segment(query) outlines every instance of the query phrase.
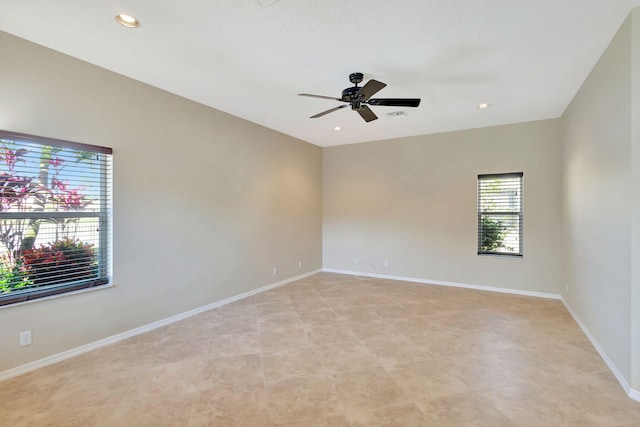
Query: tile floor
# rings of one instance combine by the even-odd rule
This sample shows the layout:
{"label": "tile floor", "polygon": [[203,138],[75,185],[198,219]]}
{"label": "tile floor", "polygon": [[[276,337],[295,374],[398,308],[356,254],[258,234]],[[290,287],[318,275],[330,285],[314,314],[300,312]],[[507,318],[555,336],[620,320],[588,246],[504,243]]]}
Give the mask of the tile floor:
{"label": "tile floor", "polygon": [[1,383],[0,388],[0,425],[9,426],[353,426],[640,426],[640,404],[628,398],[575,322],[559,301],[461,289],[321,273],[121,342]]}

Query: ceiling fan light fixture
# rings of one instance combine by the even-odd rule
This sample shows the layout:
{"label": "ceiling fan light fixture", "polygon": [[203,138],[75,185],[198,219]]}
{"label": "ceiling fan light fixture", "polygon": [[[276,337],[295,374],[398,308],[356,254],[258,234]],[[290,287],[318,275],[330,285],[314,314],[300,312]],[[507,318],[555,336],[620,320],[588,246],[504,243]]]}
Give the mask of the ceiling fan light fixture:
{"label": "ceiling fan light fixture", "polygon": [[484,103],[477,105],[476,109],[486,109],[491,107],[491,104],[489,103]]}
{"label": "ceiling fan light fixture", "polygon": [[137,28],[140,26],[140,22],[135,18],[129,15],[124,14],[120,14],[115,17],[116,21],[120,24],[126,27],[131,28]]}

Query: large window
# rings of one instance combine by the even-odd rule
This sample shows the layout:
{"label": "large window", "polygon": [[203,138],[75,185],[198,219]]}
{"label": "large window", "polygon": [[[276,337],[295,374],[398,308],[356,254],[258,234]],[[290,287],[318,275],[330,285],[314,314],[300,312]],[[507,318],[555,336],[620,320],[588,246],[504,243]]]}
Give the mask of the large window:
{"label": "large window", "polygon": [[478,175],[478,208],[477,212],[478,224],[478,254],[488,254],[522,256],[523,252],[522,240],[523,234],[523,173],[509,173],[505,174]]}
{"label": "large window", "polygon": [[0,306],[106,284],[109,282],[111,201],[111,149],[53,139],[0,131]]}

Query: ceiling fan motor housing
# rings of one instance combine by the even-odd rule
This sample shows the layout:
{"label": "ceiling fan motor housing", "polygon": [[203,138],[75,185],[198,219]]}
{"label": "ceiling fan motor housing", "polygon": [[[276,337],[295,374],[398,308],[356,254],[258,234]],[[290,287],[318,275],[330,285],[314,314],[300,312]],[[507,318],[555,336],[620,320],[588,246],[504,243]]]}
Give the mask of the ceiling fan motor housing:
{"label": "ceiling fan motor housing", "polygon": [[358,93],[361,88],[357,87],[350,87],[342,90],[342,100],[351,104],[351,109],[358,109],[361,107],[360,103],[365,97]]}
{"label": "ceiling fan motor housing", "polygon": [[357,73],[354,73],[350,74],[349,78],[350,82],[355,84],[356,86],[359,82],[360,84],[363,80],[363,73],[355,72]]}

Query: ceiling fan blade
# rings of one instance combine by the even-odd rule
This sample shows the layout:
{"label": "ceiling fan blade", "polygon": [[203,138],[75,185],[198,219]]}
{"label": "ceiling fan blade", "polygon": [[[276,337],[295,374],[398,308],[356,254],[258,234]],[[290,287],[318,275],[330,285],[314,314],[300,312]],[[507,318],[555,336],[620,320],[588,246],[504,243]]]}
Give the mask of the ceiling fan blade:
{"label": "ceiling fan blade", "polygon": [[350,105],[347,104],[345,104],[325,111],[312,116],[309,118],[317,118],[325,115],[338,110],[346,107]]}
{"label": "ceiling fan blade", "polygon": [[369,122],[378,119],[378,118],[368,106],[364,105],[360,107],[362,108],[356,110],[366,122]]}
{"label": "ceiling fan blade", "polygon": [[339,101],[344,102],[341,98],[338,98],[326,96],[316,95],[312,94],[300,93],[299,96],[303,96],[317,98],[326,99],[335,100]]}
{"label": "ceiling fan blade", "polygon": [[375,99],[370,99],[366,102],[370,105],[390,106],[403,107],[418,107],[420,103],[421,99],[407,98],[379,98]]}
{"label": "ceiling fan blade", "polygon": [[364,95],[364,100],[367,100],[376,93],[385,87],[386,87],[386,84],[372,79],[367,82],[359,91],[359,95]]}

